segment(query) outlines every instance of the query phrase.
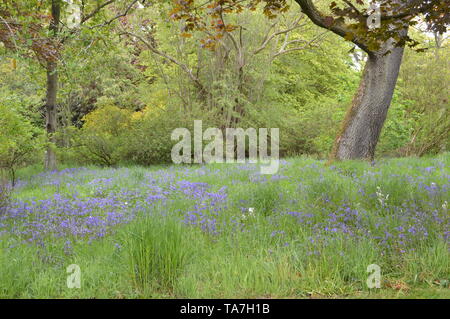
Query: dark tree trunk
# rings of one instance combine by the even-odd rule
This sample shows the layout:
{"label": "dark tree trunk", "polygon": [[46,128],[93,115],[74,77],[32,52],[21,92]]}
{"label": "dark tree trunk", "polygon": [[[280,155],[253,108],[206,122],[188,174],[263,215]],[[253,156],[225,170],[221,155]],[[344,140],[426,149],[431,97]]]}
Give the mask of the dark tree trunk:
{"label": "dark tree trunk", "polygon": [[393,48],[389,40],[380,50],[369,55],[365,66],[360,84],[351,106],[347,112],[341,130],[336,138],[333,151],[331,155],[331,160],[364,159],[373,160],[377,143],[390,106],[393,94],[396,84],[404,51],[404,47],[397,47]]}
{"label": "dark tree trunk", "polygon": [[[57,120],[57,88],[58,84],[57,63],[55,62],[48,62],[47,69],[47,84],[46,107],[46,130],[49,140],[52,144],[55,142],[54,133],[56,132]],[[46,150],[45,167],[48,170],[56,170],[56,155],[53,146],[49,145]]]}
{"label": "dark tree trunk", "polygon": [[[57,52],[54,52],[54,56],[50,57],[47,63],[47,82],[46,105],[46,132],[50,142],[54,144],[55,140],[54,133],[56,132],[57,120],[57,98],[58,84],[57,61]],[[52,16],[52,20],[50,24],[50,29],[53,38],[57,38],[60,20],[61,6],[60,0],[52,0],[52,5],[51,10]],[[45,165],[45,170],[56,170],[56,156],[53,145],[49,145],[46,150]]]}

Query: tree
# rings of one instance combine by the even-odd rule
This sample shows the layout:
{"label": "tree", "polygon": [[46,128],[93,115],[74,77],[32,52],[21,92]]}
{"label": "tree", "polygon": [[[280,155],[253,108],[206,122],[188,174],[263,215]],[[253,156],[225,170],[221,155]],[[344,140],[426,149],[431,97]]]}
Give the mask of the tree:
{"label": "tree", "polygon": [[[176,91],[186,111],[192,110],[192,103],[199,104],[204,112],[213,112],[220,121],[220,128],[236,127],[248,112],[249,105],[254,105],[259,102],[269,75],[269,70],[274,61],[290,53],[316,48],[323,41],[325,32],[313,33],[307,31],[312,27],[305,16],[293,10],[269,23],[260,12],[246,12],[245,14],[229,17],[229,21],[239,21],[240,27],[234,35],[230,30],[224,30],[223,35],[216,44],[212,53],[198,48],[198,39],[211,33],[206,29],[191,35],[180,31],[178,23],[164,23],[167,5],[161,9],[151,5],[145,10],[141,10],[138,15],[129,17],[118,26],[119,33],[140,52],[149,51],[163,63],[157,67],[161,69],[165,66],[176,66],[193,88],[192,101],[184,86],[177,90],[173,85],[167,89],[172,92]],[[160,28],[155,31],[159,24],[166,24],[167,28]],[[180,73],[176,76],[180,80]],[[152,22],[146,25],[145,21]]]}
{"label": "tree", "polygon": [[[448,2],[444,0],[390,0],[378,1],[379,8],[375,14],[367,14],[362,0],[351,0],[334,1],[330,4],[328,10],[310,0],[295,0],[303,12],[315,24],[334,33],[347,40],[352,42],[367,53],[368,57],[359,87],[343,122],[341,130],[336,138],[330,159],[373,159],[376,147],[394,92],[405,45],[414,46],[418,44],[407,35],[409,26],[416,24],[418,16],[429,24],[431,30],[441,34],[445,32],[450,18]],[[251,1],[225,0],[211,1],[204,11],[194,0],[176,2],[172,15],[175,19],[185,20],[185,31],[208,28],[201,14],[215,18],[213,28],[217,34],[207,39],[213,42],[221,37],[221,33],[234,27],[224,23],[224,15],[234,12],[240,12],[247,8],[253,10],[262,2],[266,16],[273,18],[280,12],[286,11],[289,6],[286,0],[255,0]],[[377,28],[371,28],[374,18]]]}
{"label": "tree", "polygon": [[[344,120],[341,131],[336,138],[331,157],[337,159],[353,159],[358,158],[373,159],[377,143],[390,105],[397,80],[404,50],[405,43],[412,40],[408,37],[408,29],[413,17],[420,13],[431,15],[434,11],[449,10],[442,1],[404,1],[398,0],[384,1],[382,7],[384,12],[392,12],[375,17],[380,20],[380,27],[383,31],[377,31],[377,37],[364,36],[363,32],[369,31],[363,22],[370,18],[349,1],[343,1],[348,5],[343,9],[337,9],[335,2],[331,6],[336,16],[353,18],[360,22],[355,25],[345,23],[343,19],[328,22],[327,17],[318,10],[311,0],[296,0],[304,12],[315,24],[328,29],[344,38],[349,39],[366,52],[368,57],[358,90]],[[381,28],[381,21],[385,25]],[[354,1],[361,4],[363,1]]]}
{"label": "tree", "polygon": [[[46,102],[45,106],[46,110],[46,131],[49,138],[49,141],[54,142],[54,135],[56,131],[57,123],[57,99],[58,83],[57,56],[51,56],[47,61],[46,69],[47,77],[47,83]],[[60,26],[61,8],[61,0],[51,0],[51,19],[49,27],[50,35],[53,41],[57,41]],[[56,155],[51,145],[48,146],[46,151],[45,164],[45,168],[49,170],[56,170]],[[56,49],[55,52],[57,54]]]}
{"label": "tree", "polygon": [[[0,5],[0,41],[8,48],[12,50],[20,50],[22,54],[28,54],[31,50],[46,70],[47,79],[45,105],[46,121],[46,130],[49,143],[46,150],[45,165],[46,170],[56,170],[56,155],[54,150],[55,134],[57,127],[57,121],[58,109],[57,105],[58,85],[58,64],[65,44],[79,33],[83,27],[90,29],[109,25],[116,20],[125,15],[137,4],[138,0],[121,1],[117,0],[93,1],[82,1],[78,16],[76,15],[74,20],[70,11],[68,24],[62,22],[63,8],[73,9],[73,0],[21,1],[13,1],[5,0]],[[102,10],[116,4],[117,14],[97,24],[84,27],[90,21],[99,16]]]}

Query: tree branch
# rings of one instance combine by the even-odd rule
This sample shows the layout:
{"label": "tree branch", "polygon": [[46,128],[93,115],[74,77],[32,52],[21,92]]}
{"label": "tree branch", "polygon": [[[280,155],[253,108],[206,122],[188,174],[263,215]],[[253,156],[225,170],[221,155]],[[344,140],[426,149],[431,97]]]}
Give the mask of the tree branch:
{"label": "tree branch", "polygon": [[[316,7],[311,0],[295,0],[300,6],[303,13],[307,15],[311,20],[315,24],[320,27],[327,29],[340,36],[344,37],[351,32],[348,26],[343,22],[332,20],[329,23],[328,20]],[[351,41],[363,50],[369,54],[372,54],[364,40],[355,38],[354,37]]]}
{"label": "tree branch", "polygon": [[179,61],[173,57],[159,50],[141,36],[137,34],[126,31],[122,31],[121,35],[127,35],[133,37],[137,39],[145,45],[150,51],[179,66],[189,77],[197,86],[202,92],[206,92],[205,88],[198,78],[194,75],[191,69],[185,64]]}
{"label": "tree branch", "polygon": [[266,48],[267,45],[276,37],[283,34],[286,34],[302,26],[307,25],[305,24],[301,24],[300,26],[299,22],[303,19],[304,16],[300,14],[298,18],[292,23],[292,26],[286,29],[275,32],[274,33],[270,35],[270,31],[274,28],[277,23],[277,22],[273,23],[270,27],[261,45],[258,49],[254,50],[253,53],[254,55],[257,54]]}
{"label": "tree branch", "polygon": [[110,24],[116,20],[127,15],[131,10],[133,7],[139,0],[133,0],[128,6],[124,12],[118,14],[114,17],[107,21],[101,24],[100,24],[90,27],[90,29],[93,29],[98,27],[102,27]]}
{"label": "tree branch", "polygon": [[[295,51],[303,50],[307,48],[313,44],[315,42],[321,39],[324,35],[328,33],[328,31],[325,31],[320,34],[316,36],[312,39],[308,41],[299,39],[289,41],[288,42],[286,37],[286,39],[279,51],[272,56],[272,60],[281,55],[289,53]],[[305,43],[304,45],[300,47],[296,47],[287,49],[288,46],[295,43]]]}
{"label": "tree branch", "polygon": [[82,19],[81,20],[81,24],[82,24],[93,17],[100,12],[101,9],[109,5],[110,4],[114,3],[117,0],[109,0],[104,3],[99,5],[89,14],[85,16],[83,15]]}

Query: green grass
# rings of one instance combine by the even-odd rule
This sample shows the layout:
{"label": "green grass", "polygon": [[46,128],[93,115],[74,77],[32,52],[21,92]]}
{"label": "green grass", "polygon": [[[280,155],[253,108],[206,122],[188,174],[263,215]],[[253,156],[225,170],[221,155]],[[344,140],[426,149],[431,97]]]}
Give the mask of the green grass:
{"label": "green grass", "polygon": [[[85,239],[70,238],[73,249],[68,253],[64,249],[67,238],[46,238],[43,246],[21,243],[21,236],[0,232],[0,298],[302,298],[449,298],[450,263],[448,243],[442,239],[443,232],[448,230],[448,209],[445,205],[448,195],[450,154],[444,154],[433,158],[413,158],[382,160],[373,167],[368,163],[355,161],[339,163],[329,168],[322,162],[306,158],[289,159],[289,165],[281,165],[280,179],[257,175],[256,179],[267,178],[267,183],[255,180],[255,170],[238,169],[234,166],[215,164],[204,167],[130,167],[113,169],[90,167],[86,170],[58,177],[58,185],[50,183],[48,177],[39,175],[39,167],[28,168],[19,172],[20,179],[27,182],[15,191],[12,199],[28,201],[51,198],[55,193],[69,197],[76,192],[80,198],[103,198],[123,190],[145,192],[152,184],[166,188],[173,182],[181,180],[208,183],[212,193],[226,186],[227,204],[216,217],[218,233],[208,232],[198,226],[189,226],[182,222],[186,212],[195,209],[196,202],[179,193],[170,193],[166,202],[137,210],[136,216],[130,223],[117,226],[104,238],[89,242]],[[385,250],[375,238],[385,234],[377,226],[380,222],[393,232],[398,226],[411,227],[414,219],[406,219],[400,214],[412,204],[417,211],[438,216],[444,220],[443,224],[426,224],[428,235],[425,239],[412,237],[404,253],[396,240]],[[311,225],[327,226],[332,213],[341,212],[346,206],[363,213],[360,220],[345,220],[346,225],[357,232],[359,228],[352,223],[362,223],[371,236],[362,233],[351,238],[339,232],[320,230],[329,237],[323,239]],[[382,268],[382,289],[367,289],[367,266],[376,263]],[[68,289],[66,267],[76,263],[81,269],[81,289]],[[438,184],[440,191],[430,196],[419,184]],[[285,212],[302,212],[312,215],[301,222]],[[113,182],[89,182],[112,177]],[[8,219],[6,227],[21,226]],[[211,217],[214,212],[208,208],[204,213]],[[254,216],[245,210],[254,207]],[[140,201],[129,198],[130,205]]]}
{"label": "green grass", "polygon": [[189,254],[189,243],[185,237],[185,227],[176,220],[170,217],[163,219],[159,216],[147,215],[138,223],[134,223],[127,228],[122,235],[124,244],[123,248],[127,256],[126,257],[129,262],[129,274],[135,286],[139,289],[145,292],[160,288],[169,290],[173,289],[180,272],[184,267]]}

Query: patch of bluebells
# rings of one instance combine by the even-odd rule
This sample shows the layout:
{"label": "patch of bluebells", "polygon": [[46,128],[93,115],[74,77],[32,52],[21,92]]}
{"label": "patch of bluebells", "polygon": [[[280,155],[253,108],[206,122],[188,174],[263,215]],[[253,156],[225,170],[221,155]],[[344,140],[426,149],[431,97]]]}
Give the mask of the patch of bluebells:
{"label": "patch of bluebells", "polygon": [[[378,246],[382,255],[395,254],[403,254],[410,251],[414,251],[418,245],[432,236],[440,238],[448,244],[450,249],[450,217],[446,207],[438,208],[430,198],[430,201],[405,200],[400,206],[390,207],[391,212],[387,214],[380,210],[375,212],[353,207],[349,204],[333,205],[327,208],[310,208],[315,213],[309,213],[293,211],[283,212],[281,216],[288,216],[295,219],[299,226],[307,229],[311,232],[310,242],[300,244],[308,250],[308,255],[320,255],[321,247],[329,245],[334,239],[361,240],[369,239]],[[278,235],[278,231],[273,231],[270,236]]]}
{"label": "patch of bluebells", "polygon": [[[441,163],[421,169],[422,174],[440,176],[434,183],[424,176],[391,174],[391,178],[401,179],[415,188],[415,198],[406,198],[399,203],[391,204],[390,200],[369,210],[349,201],[340,203],[335,202],[331,193],[318,194],[323,199],[320,204],[293,209],[302,203],[300,195],[307,192],[311,181],[300,176],[294,180],[285,170],[293,164],[281,160],[281,168],[277,175],[269,176],[261,175],[257,166],[247,164],[219,169],[206,166],[176,168],[172,167],[152,172],[145,172],[137,184],[129,187],[119,187],[119,180],[133,179],[128,169],[93,170],[85,168],[69,169],[57,172],[49,172],[37,175],[32,180],[19,182],[18,190],[31,184],[60,187],[64,185],[73,190],[72,193],[56,193],[46,199],[15,200],[7,214],[0,217],[0,241],[2,233],[15,236],[24,242],[45,245],[46,240],[59,239],[64,243],[64,253],[70,254],[76,241],[83,240],[90,242],[101,239],[115,232],[117,228],[130,222],[138,216],[148,211],[163,210],[163,214],[178,214],[183,223],[213,236],[220,235],[226,228],[232,232],[248,231],[248,225],[242,221],[242,215],[248,211],[249,201],[244,199],[229,201],[227,186],[220,187],[220,179],[224,174],[245,173],[247,179],[234,180],[233,185],[247,182],[260,184],[275,183],[287,179],[298,186],[296,194],[280,194],[280,200],[285,206],[275,207],[270,221],[274,228],[270,233],[270,237],[288,247],[289,230],[280,228],[277,218],[290,218],[293,222],[309,231],[309,240],[303,244],[310,255],[320,255],[321,248],[336,239],[361,240],[369,239],[379,246],[383,254],[402,254],[412,250],[421,242],[431,237],[440,237],[450,245],[450,220],[447,206],[443,206],[441,199],[448,198],[450,175],[446,174]],[[378,197],[373,190],[373,180],[382,180],[382,166],[375,166],[357,176],[335,167],[330,168],[338,174],[342,174],[357,184],[358,194],[362,201],[372,201]],[[315,163],[297,168],[301,172],[316,172],[316,182],[326,181],[324,168]],[[178,211],[164,211],[165,207],[178,198],[186,204]],[[197,176],[214,176],[219,182],[213,185],[203,182],[190,181]],[[88,190],[86,194],[79,195],[76,188],[81,185]],[[226,210],[235,211],[234,215],[225,214]],[[121,247],[115,244],[117,250]]]}
{"label": "patch of bluebells", "polygon": [[178,182],[176,185],[172,185],[171,189],[182,194],[188,198],[194,199],[195,203],[192,210],[187,211],[184,216],[184,223],[188,225],[200,227],[201,230],[212,235],[217,235],[220,231],[219,227],[221,223],[218,220],[220,213],[228,208],[227,203],[227,187],[225,186],[214,192],[210,191],[211,186],[206,183],[196,183],[183,180]]}
{"label": "patch of bluebells", "polygon": [[[183,219],[186,224],[197,226],[207,233],[218,234],[218,217],[220,212],[227,208],[227,188],[223,187],[215,191],[211,191],[211,187],[206,183],[189,182],[185,180],[174,181],[176,174],[172,172],[159,171],[152,175],[147,177],[137,189],[119,189],[116,184],[117,178],[123,178],[126,173],[114,174],[108,178],[96,176],[93,172],[83,169],[75,170],[71,169],[63,172],[51,172],[37,175],[37,179],[48,178],[56,178],[60,184],[79,179],[76,175],[77,172],[83,174],[85,179],[88,173],[93,177],[84,184],[93,190],[82,196],[76,192],[69,194],[56,193],[46,199],[39,200],[33,199],[14,201],[7,213],[0,218],[0,235],[8,233],[15,236],[25,243],[33,243],[43,246],[46,240],[59,239],[65,240],[64,252],[69,253],[72,249],[73,242],[86,239],[89,244],[94,240],[101,239],[114,232],[116,228],[133,220],[136,216],[155,209],[156,203],[162,207],[170,201],[179,196],[193,204],[193,209],[183,212]],[[67,173],[67,179],[62,178]]]}
{"label": "patch of bluebells", "polygon": [[17,236],[26,242],[42,242],[46,239],[51,238],[73,238],[75,239],[86,238],[90,241],[105,237],[115,226],[129,222],[133,217],[135,213],[132,208],[127,206],[123,201],[119,200],[113,194],[105,198],[91,197],[80,197],[76,195],[72,195],[72,197],[66,197],[60,194],[55,194],[49,199],[33,201],[15,201],[6,215],[2,218],[6,227],[8,232]]}

